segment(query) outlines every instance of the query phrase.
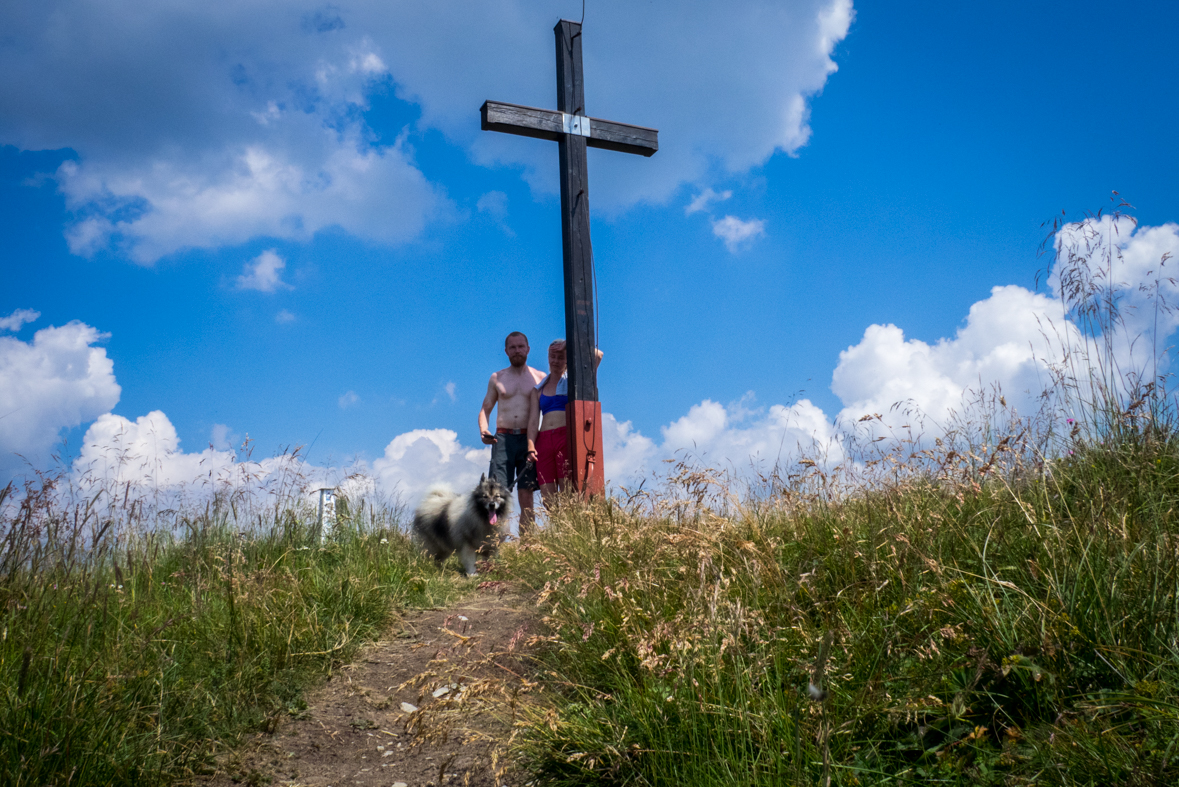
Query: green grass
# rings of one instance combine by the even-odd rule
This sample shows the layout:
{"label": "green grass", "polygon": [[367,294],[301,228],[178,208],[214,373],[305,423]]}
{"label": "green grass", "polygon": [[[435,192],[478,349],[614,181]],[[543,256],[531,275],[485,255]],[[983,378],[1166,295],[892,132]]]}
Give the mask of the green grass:
{"label": "green grass", "polygon": [[[717,515],[703,505],[627,510],[615,500],[561,513],[531,549],[507,555],[506,572],[523,577],[538,590],[551,635],[543,656],[546,705],[536,712],[521,751],[539,785],[627,784],[758,785],[978,784],[1167,785],[1179,782],[1179,442],[1163,433],[1122,430],[1102,443],[1072,443],[1072,455],[1049,463],[1012,464],[1004,475],[947,477],[916,470],[842,496],[814,493],[826,484],[813,467],[776,495]],[[833,641],[825,671],[826,701],[812,701],[806,691],[827,632]],[[687,499],[702,487],[696,475]]]}
{"label": "green grass", "polygon": [[[541,693],[518,740],[522,764],[540,785],[994,784],[1165,785],[1179,782],[1179,441],[1156,420],[1151,428],[1110,429],[1098,440],[1073,439],[1060,458],[1042,462],[1028,446],[1000,440],[950,459],[949,449],[877,464],[888,473],[838,479],[807,463],[760,498],[735,505],[706,473],[681,472],[666,495],[624,505],[615,499],[566,509],[525,549],[504,549],[497,571],[535,587],[549,637],[541,651]],[[85,506],[64,509],[44,487],[28,491],[0,531],[0,785],[165,784],[203,772],[244,734],[303,711],[302,692],[381,630],[400,606],[447,604],[464,586],[420,557],[390,519],[364,527],[342,507],[342,527],[322,546],[294,509],[279,509],[240,534],[218,507],[177,521],[177,538],[108,522]],[[818,671],[828,697],[814,702],[805,689]]]}
{"label": "green grass", "polygon": [[230,517],[211,510],[181,522],[183,538],[121,533],[116,525],[106,526],[83,505],[67,510],[52,503],[52,490],[31,489],[19,511],[3,522],[0,556],[0,755],[0,785],[145,785],[165,783],[209,770],[214,758],[248,731],[273,728],[276,719],[303,711],[302,689],[351,657],[360,643],[376,635],[400,606],[443,604],[457,592],[457,583],[422,561],[395,526],[361,529],[345,518],[332,540],[323,545],[306,531],[293,509],[281,509],[243,535],[230,528]]}

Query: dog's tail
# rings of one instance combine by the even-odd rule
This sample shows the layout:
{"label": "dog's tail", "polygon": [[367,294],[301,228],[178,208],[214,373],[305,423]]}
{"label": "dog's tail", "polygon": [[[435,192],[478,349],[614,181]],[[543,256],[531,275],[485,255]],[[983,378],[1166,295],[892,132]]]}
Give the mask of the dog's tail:
{"label": "dog's tail", "polygon": [[417,509],[418,514],[427,517],[432,517],[442,512],[446,507],[457,495],[450,487],[444,484],[436,484],[428,489]]}

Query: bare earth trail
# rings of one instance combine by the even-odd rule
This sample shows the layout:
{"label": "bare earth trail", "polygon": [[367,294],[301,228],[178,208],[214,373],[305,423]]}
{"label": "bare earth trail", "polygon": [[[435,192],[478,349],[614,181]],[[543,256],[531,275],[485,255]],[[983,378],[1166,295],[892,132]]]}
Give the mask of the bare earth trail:
{"label": "bare earth trail", "polygon": [[520,775],[513,774],[505,755],[521,703],[527,701],[534,671],[525,651],[536,630],[535,613],[525,598],[511,592],[505,582],[482,582],[471,596],[447,609],[406,611],[384,638],[363,648],[354,663],[338,669],[325,684],[307,695],[308,709],[297,718],[284,718],[272,733],[259,733],[223,760],[222,769],[204,784],[213,787],[272,784],[287,787],[369,787],[466,785],[484,787],[520,784]]}

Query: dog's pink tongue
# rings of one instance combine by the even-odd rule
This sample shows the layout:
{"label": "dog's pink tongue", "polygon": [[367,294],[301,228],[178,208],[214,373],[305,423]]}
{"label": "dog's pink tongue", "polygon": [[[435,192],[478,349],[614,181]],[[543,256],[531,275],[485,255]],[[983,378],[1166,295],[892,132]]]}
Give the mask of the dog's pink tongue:
{"label": "dog's pink tongue", "polygon": [[494,510],[490,512],[490,524],[495,525],[497,522],[497,514]]}

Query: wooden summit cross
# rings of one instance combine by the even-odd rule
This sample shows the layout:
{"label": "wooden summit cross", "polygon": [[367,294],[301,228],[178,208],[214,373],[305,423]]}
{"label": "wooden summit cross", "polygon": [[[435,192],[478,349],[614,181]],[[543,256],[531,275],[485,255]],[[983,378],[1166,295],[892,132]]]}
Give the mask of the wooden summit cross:
{"label": "wooden summit cross", "polygon": [[651,156],[658,150],[657,130],[587,117],[584,110],[581,23],[562,20],[555,26],[557,77],[557,111],[489,101],[481,106],[482,129],[557,141],[559,149],[569,401],[566,410],[573,488],[591,495],[604,492],[601,415],[593,359],[596,343],[594,312],[595,289],[588,206],[587,146]]}

